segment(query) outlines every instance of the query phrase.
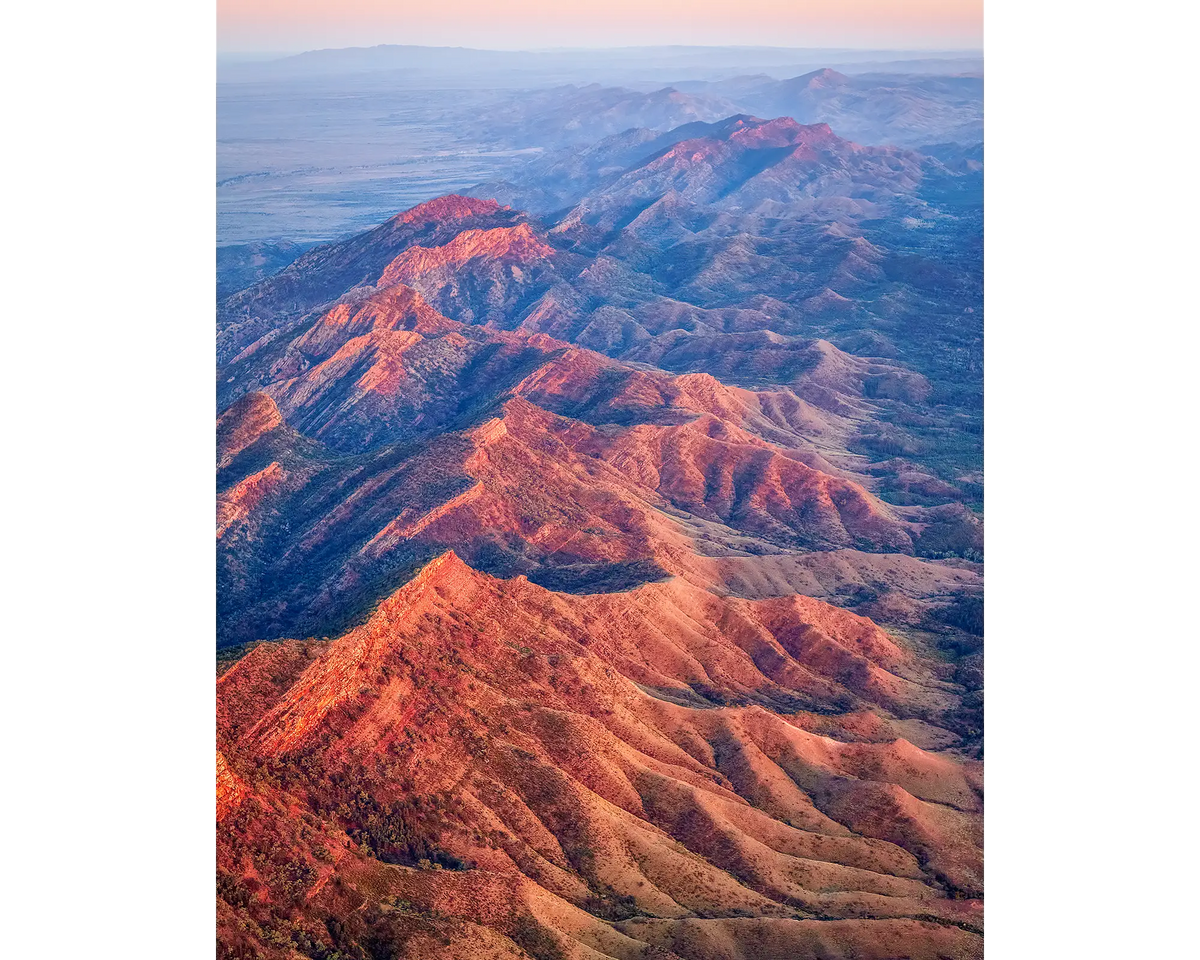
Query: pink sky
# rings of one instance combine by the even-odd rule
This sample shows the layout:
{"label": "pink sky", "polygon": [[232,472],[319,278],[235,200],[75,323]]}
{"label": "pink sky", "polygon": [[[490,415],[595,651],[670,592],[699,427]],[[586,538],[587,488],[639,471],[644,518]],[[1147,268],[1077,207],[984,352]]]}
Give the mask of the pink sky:
{"label": "pink sky", "polygon": [[308,49],[398,43],[463,46],[497,49],[668,44],[879,47],[926,49],[981,48],[983,0],[645,0],[341,0],[218,0],[219,45],[222,50],[298,51]]}

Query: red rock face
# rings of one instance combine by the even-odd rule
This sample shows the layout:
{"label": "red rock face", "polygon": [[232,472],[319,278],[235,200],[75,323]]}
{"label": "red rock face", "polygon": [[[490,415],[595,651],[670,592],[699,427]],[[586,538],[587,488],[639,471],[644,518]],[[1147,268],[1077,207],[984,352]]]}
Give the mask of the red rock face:
{"label": "red rock face", "polygon": [[527,222],[514,227],[482,231],[474,230],[464,231],[447,244],[437,248],[411,247],[390,263],[380,276],[378,286],[385,286],[396,283],[411,283],[426,274],[440,269],[457,267],[477,257],[514,264],[526,263],[532,260],[552,256],[553,249],[536,238]]}
{"label": "red rock face", "polygon": [[416,290],[400,285],[380,292],[357,308],[347,303],[339,304],[295,342],[296,350],[309,355],[325,358],[354,338],[377,332],[409,331],[423,335],[437,335],[458,329],[459,325],[449,320],[428,305]]}
{"label": "red rock face", "polygon": [[[234,769],[304,769],[301,780],[262,781],[235,806],[227,787],[219,865],[231,888],[253,890],[275,905],[300,897],[302,926],[318,930],[369,889],[369,924],[385,923],[389,896],[511,936],[534,922],[568,954],[608,938],[637,944],[722,942],[732,909],[754,918],[761,936],[793,945],[807,914],[839,921],[819,934],[841,949],[860,951],[877,928],[912,949],[932,929],[945,956],[978,956],[980,781],[974,766],[930,750],[957,697],[932,664],[896,643],[870,621],[805,597],[753,602],[722,598],[678,580],[613,595],[571,596],[480,575],[450,552],[435,560],[383,604],[365,625],[315,650],[298,676],[282,665],[274,688],[258,680],[271,648],[262,646],[221,676],[218,700],[232,713],[256,690],[254,713],[222,728],[222,746]],[[294,894],[247,855],[295,816],[304,816],[305,834],[289,841],[291,870],[306,879]],[[856,724],[835,719],[865,709],[913,738],[863,739]],[[496,879],[515,893],[507,911],[487,908]],[[597,893],[616,910],[614,927],[597,918]],[[439,797],[436,808],[404,807],[409,796]],[[354,794],[377,797],[385,806],[360,810]],[[332,872],[343,888],[335,893],[321,880]],[[621,913],[658,916],[650,927]],[[806,729],[818,715],[826,719],[822,734]]]}
{"label": "red rock face", "polygon": [[248,792],[246,785],[231,771],[219,750],[216,754],[216,814],[218,822],[238,807],[245,798]]}
{"label": "red rock face", "polygon": [[216,535],[218,540],[234,525],[244,521],[260,506],[270,493],[279,487],[287,477],[277,461],[267,467],[244,479],[218,497]]}
{"label": "red rock face", "polygon": [[223,413],[217,422],[217,454],[219,467],[226,466],[241,452],[260,438],[282,424],[282,417],[276,404],[268,397],[260,393],[254,393],[246,396]]}

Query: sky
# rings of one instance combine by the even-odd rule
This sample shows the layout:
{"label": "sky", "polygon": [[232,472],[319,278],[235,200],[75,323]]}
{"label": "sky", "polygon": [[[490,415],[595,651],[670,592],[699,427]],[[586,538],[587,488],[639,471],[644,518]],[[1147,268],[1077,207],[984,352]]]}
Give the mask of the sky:
{"label": "sky", "polygon": [[303,50],[384,44],[476,47],[486,49],[540,49],[556,47],[598,47],[672,44],[915,49],[978,49],[982,47],[983,0],[555,0],[226,0],[218,0],[218,45],[221,52],[299,52]]}

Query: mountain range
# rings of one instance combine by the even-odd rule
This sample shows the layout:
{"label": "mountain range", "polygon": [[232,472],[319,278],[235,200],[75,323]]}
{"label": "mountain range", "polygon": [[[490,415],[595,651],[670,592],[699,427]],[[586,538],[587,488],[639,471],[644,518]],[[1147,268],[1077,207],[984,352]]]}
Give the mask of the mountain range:
{"label": "mountain range", "polygon": [[[311,247],[274,273],[219,299],[217,311],[217,919],[220,956],[711,960],[982,957],[982,157],[960,147],[862,146],[825,121],[696,112],[690,94],[646,100],[673,129],[623,129],[589,106],[586,142],[531,163],[520,178],[426,201],[348,239]],[[813,76],[795,96],[849,103],[844,76]],[[734,82],[704,97],[768,96],[761,84]]]}
{"label": "mountain range", "polygon": [[664,131],[692,121],[718,121],[739,113],[768,117],[790,117],[802,124],[828,124],[848,139],[867,144],[918,148],[929,143],[953,142],[970,146],[983,140],[983,79],[979,74],[919,76],[905,73],[870,73],[850,76],[827,67],[780,80],[762,73],[712,81],[691,80],[655,89],[570,84],[532,91],[519,98],[503,97],[481,119],[490,137],[517,145],[582,144],[639,126]]}

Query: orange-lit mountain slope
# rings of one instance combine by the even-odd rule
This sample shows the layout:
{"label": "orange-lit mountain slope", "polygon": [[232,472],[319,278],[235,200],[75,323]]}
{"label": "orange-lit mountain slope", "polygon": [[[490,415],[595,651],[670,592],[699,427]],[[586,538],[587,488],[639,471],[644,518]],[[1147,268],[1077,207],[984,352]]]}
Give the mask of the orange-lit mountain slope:
{"label": "orange-lit mountain slope", "polygon": [[978,419],[936,362],[914,367],[941,334],[923,304],[950,282],[915,254],[900,254],[858,228],[893,208],[921,215],[930,162],[908,152],[856,147],[819,125],[735,118],[695,128],[611,177],[552,225],[491,201],[452,195],[420,205],[357,237],[311,249],[281,272],[223,300],[218,309],[216,505],[218,648],[216,773],[219,955],[240,960],[512,957],[516,960],[760,960],[764,958],[974,958],[982,955],[982,475],[974,469]]}
{"label": "orange-lit mountain slope", "polygon": [[787,388],[756,391],[727,387],[708,375],[677,376],[630,366],[547,337],[456,323],[433,311],[415,290],[400,284],[335,307],[230,363],[225,389],[250,389],[221,416],[218,474],[222,637],[228,642],[335,630],[353,621],[433,554],[450,547],[491,573],[528,575],[545,584],[573,590],[628,586],[674,573],[721,586],[724,569],[709,558],[764,556],[799,547],[913,553],[920,538],[947,525],[923,508],[893,509],[875,496],[846,446],[853,419],[809,403]]}
{"label": "orange-lit mountain slope", "polygon": [[[542,957],[781,957],[805,944],[834,956],[980,956],[981,784],[978,766],[938,747],[956,738],[940,725],[963,694],[941,667],[865,619],[805,597],[758,601],[721,599],[678,578],[613,595],[557,595],[524,580],[494,580],[447,553],[428,564],[361,627],[327,644],[261,644],[219,676],[218,684],[220,932],[227,945],[304,939],[347,951],[376,942],[403,956],[418,956],[433,941],[452,955],[488,944],[502,955]],[[903,733],[881,741],[858,733],[863,710]]]}

